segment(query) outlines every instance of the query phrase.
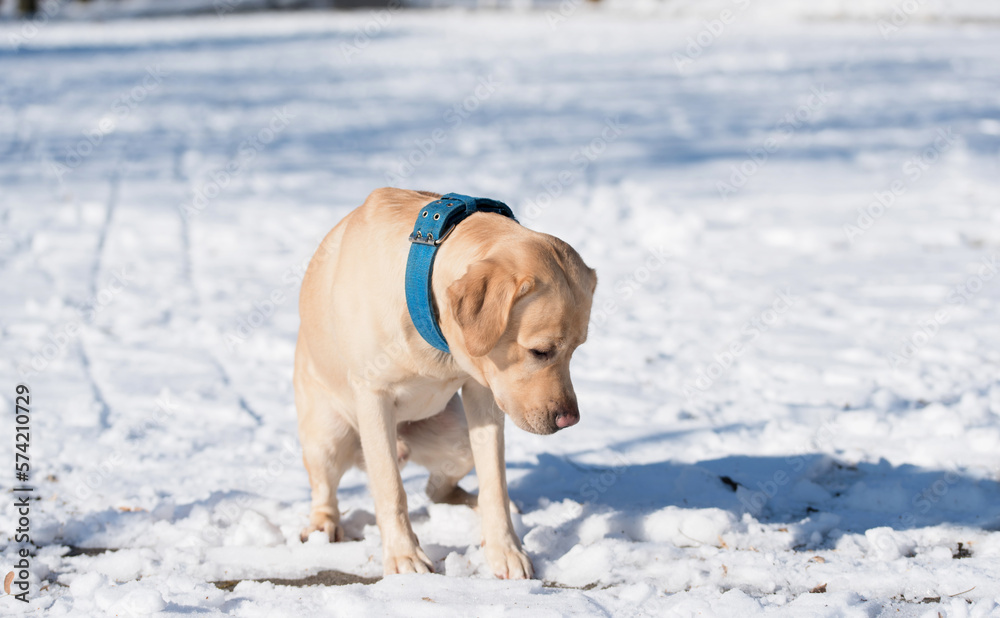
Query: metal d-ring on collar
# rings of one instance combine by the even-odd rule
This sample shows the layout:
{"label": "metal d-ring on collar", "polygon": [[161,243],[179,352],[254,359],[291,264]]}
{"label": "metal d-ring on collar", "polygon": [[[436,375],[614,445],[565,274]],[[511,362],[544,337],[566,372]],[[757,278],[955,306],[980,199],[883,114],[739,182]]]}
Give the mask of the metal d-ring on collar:
{"label": "metal d-ring on collar", "polygon": [[425,206],[419,211],[413,231],[409,237],[411,244],[405,275],[405,289],[408,312],[417,330],[426,341],[435,348],[446,353],[451,352],[440,328],[432,300],[431,280],[434,260],[438,248],[459,223],[476,212],[490,212],[502,215],[517,221],[509,207],[504,203],[486,198],[476,198],[454,193],[449,193]]}

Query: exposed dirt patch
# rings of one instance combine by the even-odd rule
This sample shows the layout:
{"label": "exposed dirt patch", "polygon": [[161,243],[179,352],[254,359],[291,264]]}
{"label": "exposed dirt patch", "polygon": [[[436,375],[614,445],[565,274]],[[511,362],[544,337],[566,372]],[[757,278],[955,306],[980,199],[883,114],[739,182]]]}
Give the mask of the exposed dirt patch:
{"label": "exposed dirt patch", "polygon": [[269,582],[277,585],[295,587],[300,587],[320,585],[325,586],[341,586],[353,584],[363,584],[368,585],[378,582],[382,578],[369,578],[334,570],[327,570],[302,578],[294,579],[272,578],[264,578],[248,580],[228,580],[211,582],[218,588],[227,591],[231,591],[242,581]]}
{"label": "exposed dirt patch", "polygon": [[63,557],[73,557],[82,555],[89,556],[93,556],[100,555],[105,553],[118,551],[118,548],[90,548],[80,547],[69,545],[69,550]]}

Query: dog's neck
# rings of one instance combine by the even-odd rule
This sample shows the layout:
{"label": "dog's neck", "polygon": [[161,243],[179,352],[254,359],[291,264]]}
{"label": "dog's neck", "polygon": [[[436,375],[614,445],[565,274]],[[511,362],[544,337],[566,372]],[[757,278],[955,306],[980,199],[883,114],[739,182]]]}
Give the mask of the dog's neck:
{"label": "dog's neck", "polygon": [[442,243],[435,261],[432,281],[433,291],[439,313],[448,310],[447,289],[456,281],[464,276],[470,265],[489,257],[501,258],[510,254],[510,247],[516,246],[517,242],[534,233],[508,218],[493,213],[476,213],[457,226],[446,241]]}
{"label": "dog's neck", "polygon": [[[525,237],[537,234],[505,216],[489,213],[477,213],[460,223],[441,246],[435,259],[432,281],[432,289],[440,326],[449,343],[460,340],[461,332],[451,317],[453,312],[447,289],[465,275],[470,265],[488,258],[515,262],[512,248],[524,241]],[[451,344],[454,359],[467,373],[473,373],[474,363],[470,363],[462,345],[457,348]]]}

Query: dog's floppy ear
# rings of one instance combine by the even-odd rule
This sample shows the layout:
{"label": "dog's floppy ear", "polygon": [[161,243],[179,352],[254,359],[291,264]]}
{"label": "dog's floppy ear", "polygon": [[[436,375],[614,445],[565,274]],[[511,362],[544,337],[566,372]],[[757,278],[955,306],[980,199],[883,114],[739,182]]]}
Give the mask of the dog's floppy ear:
{"label": "dog's floppy ear", "polygon": [[467,349],[473,357],[482,357],[491,351],[505,331],[514,302],[534,288],[534,280],[530,275],[519,278],[494,260],[487,259],[472,264],[463,277],[451,284],[447,290],[454,317],[462,330]]}

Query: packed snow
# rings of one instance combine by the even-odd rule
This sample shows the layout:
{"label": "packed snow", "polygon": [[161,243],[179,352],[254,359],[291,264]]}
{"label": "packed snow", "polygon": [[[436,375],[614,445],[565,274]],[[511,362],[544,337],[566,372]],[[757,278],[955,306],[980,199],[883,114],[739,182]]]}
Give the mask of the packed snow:
{"label": "packed snow", "polygon": [[[0,597],[0,614],[319,616],[619,615],[624,616],[1000,616],[1000,208],[1000,29],[987,19],[932,20],[938,5],[927,1],[913,19],[772,22],[765,4],[734,2],[698,20],[564,3],[553,9],[519,12],[311,12],[89,22],[53,18],[31,31],[15,20],[0,24],[0,266],[3,277],[0,389],[10,411],[18,382],[31,388],[32,560],[29,603]],[[482,558],[478,515],[466,507],[430,504],[423,494],[426,472],[413,464],[403,471],[414,528],[438,573],[337,586],[274,584],[334,570],[368,579],[381,577],[380,538],[363,472],[350,471],[340,489],[347,543],[297,538],[308,517],[309,487],[298,446],[291,384],[298,286],[307,261],[323,235],[373,189],[385,185],[487,196],[508,202],[524,224],[568,240],[600,274],[589,339],[573,358],[582,422],[551,437],[507,429],[508,473],[516,527],[535,565],[537,581],[495,581]],[[14,568],[18,514],[11,498],[0,510],[0,569]],[[5,420],[0,462],[14,462],[12,412]]]}

